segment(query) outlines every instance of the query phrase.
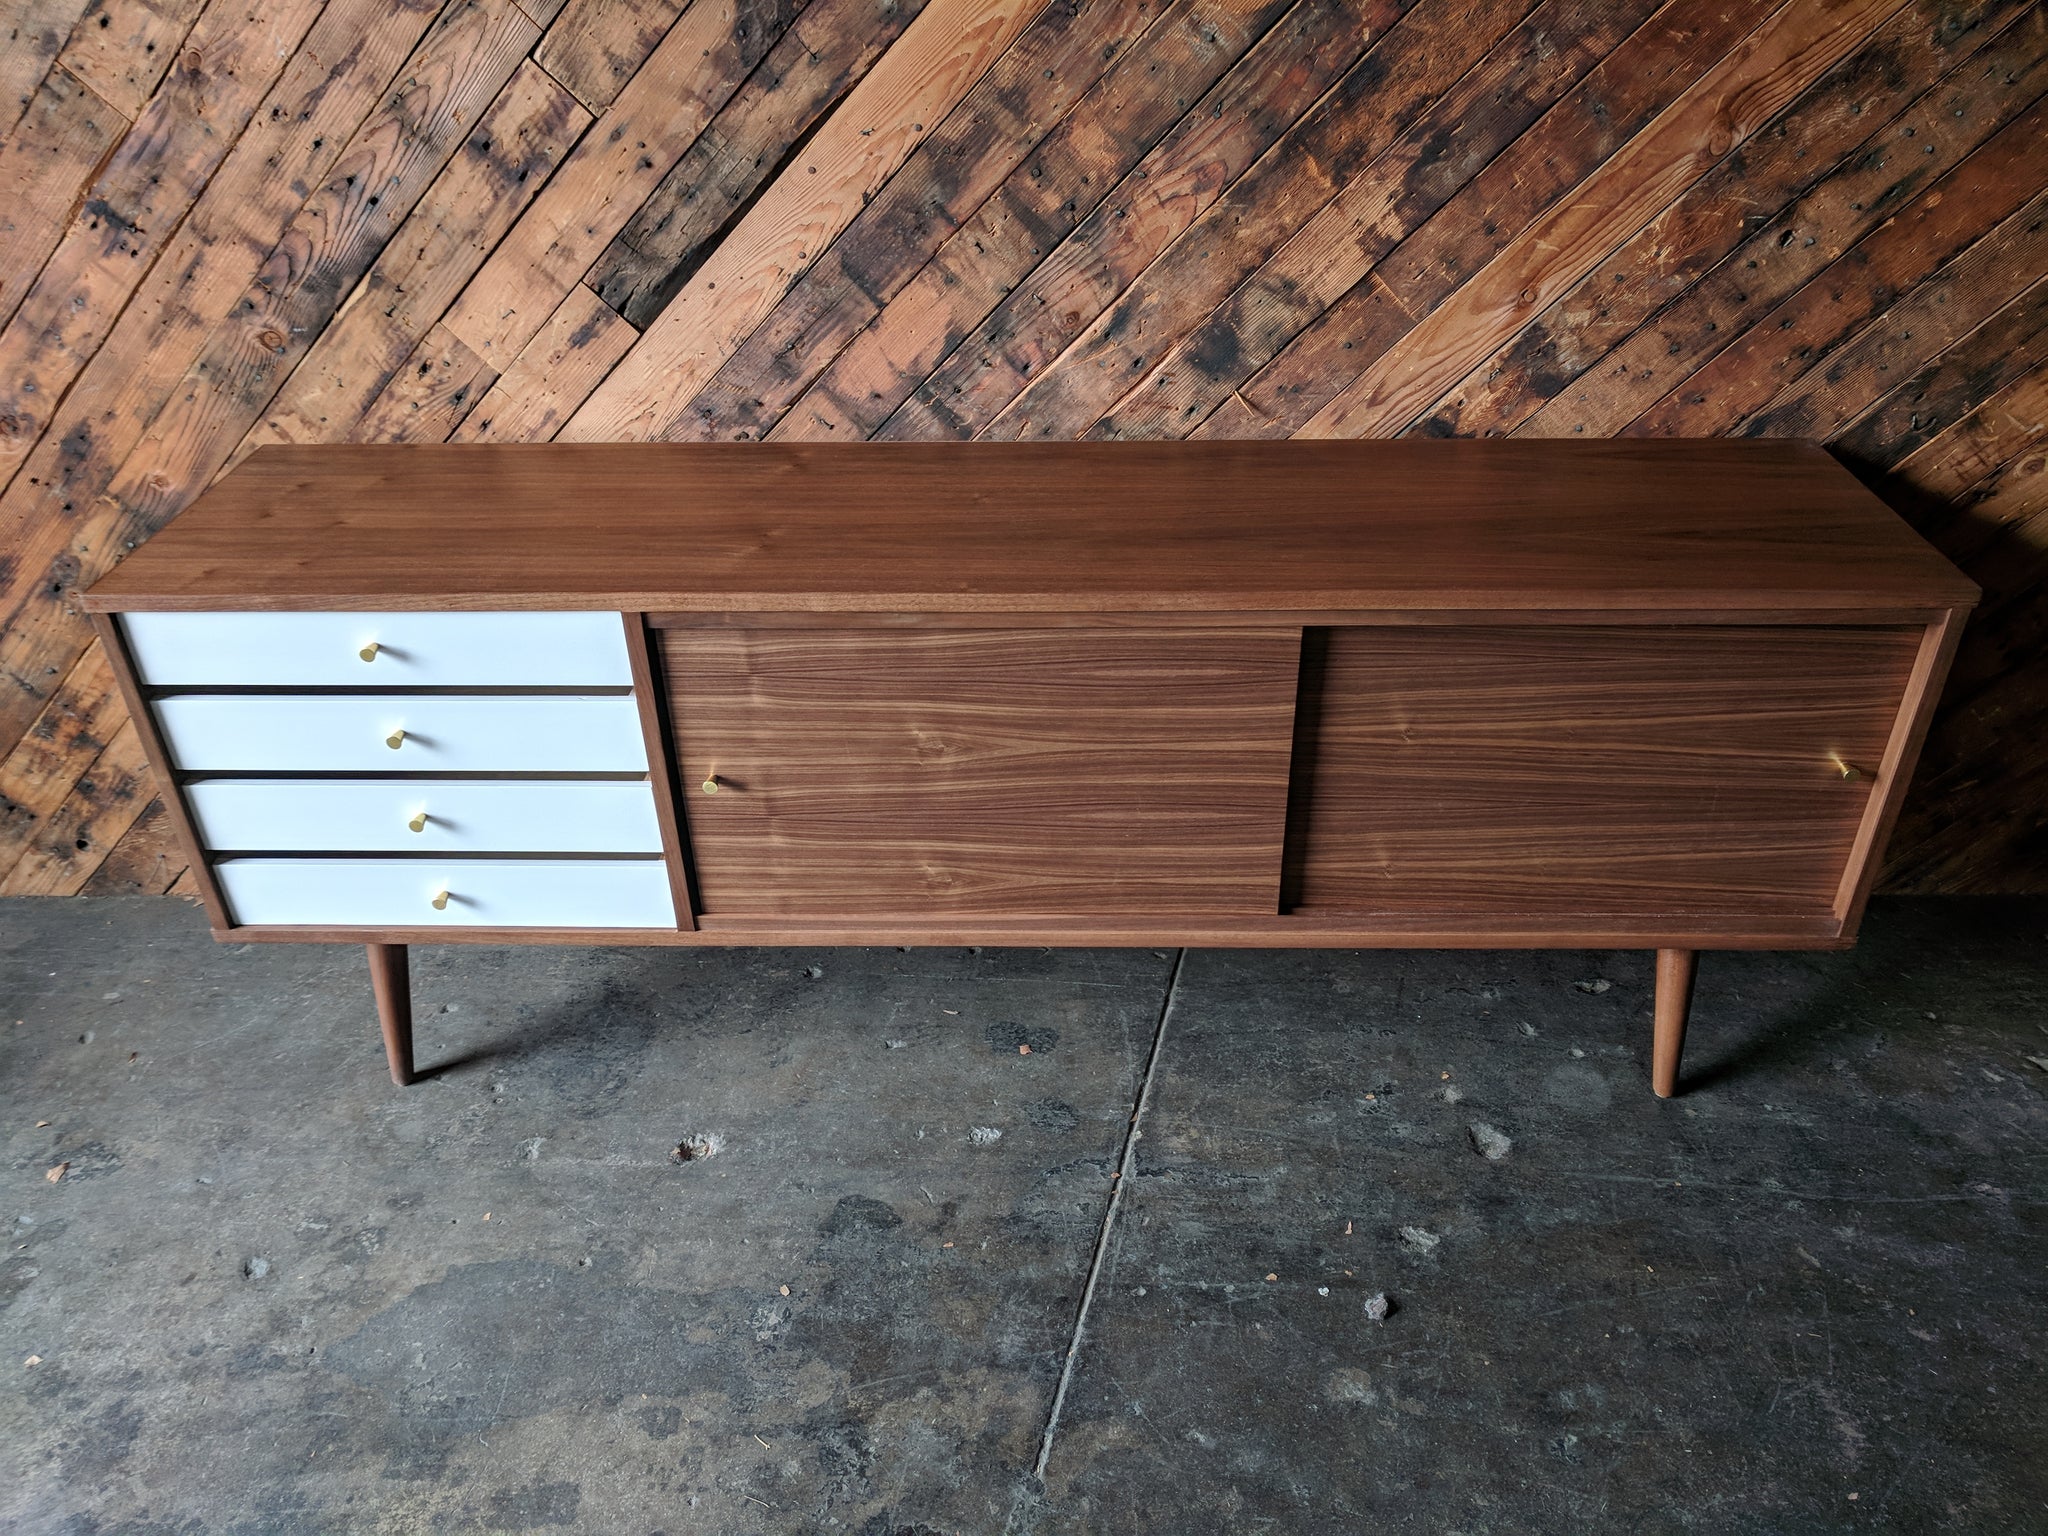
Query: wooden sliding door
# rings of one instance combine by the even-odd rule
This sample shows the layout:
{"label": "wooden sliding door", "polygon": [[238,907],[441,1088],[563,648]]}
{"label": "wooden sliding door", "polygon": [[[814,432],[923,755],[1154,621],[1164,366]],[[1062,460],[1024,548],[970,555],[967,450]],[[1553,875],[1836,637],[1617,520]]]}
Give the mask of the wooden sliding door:
{"label": "wooden sliding door", "polygon": [[1634,918],[1707,913],[1827,918],[1878,775],[1922,637],[1918,627],[1342,627],[1310,634],[1303,763],[1287,904],[1299,911],[1532,918],[1593,914]]}
{"label": "wooden sliding door", "polygon": [[1064,915],[1271,914],[1277,909],[1300,635],[1298,629],[849,628],[665,630],[662,650],[699,894],[704,914],[852,918]]}

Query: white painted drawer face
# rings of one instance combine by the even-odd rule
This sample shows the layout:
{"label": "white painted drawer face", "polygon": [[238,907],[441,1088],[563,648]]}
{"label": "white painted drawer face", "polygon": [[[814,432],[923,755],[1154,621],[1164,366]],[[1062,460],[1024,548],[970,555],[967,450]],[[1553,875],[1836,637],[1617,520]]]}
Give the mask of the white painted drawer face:
{"label": "white painted drawer face", "polygon": [[[632,681],[621,616],[614,612],[408,613],[129,613],[121,618],[141,678],[152,686],[491,687],[628,687]],[[376,645],[368,662],[360,653]]]}
{"label": "white painted drawer face", "polygon": [[185,788],[205,846],[212,850],[575,853],[661,853],[662,847],[652,788],[646,781],[630,782],[249,780],[198,780]]}
{"label": "white painted drawer face", "polygon": [[[384,928],[455,927],[670,928],[676,924],[666,865],[660,860],[507,860],[222,858],[213,866],[235,921],[245,925],[358,926]],[[446,891],[446,906],[436,908],[435,897]]]}
{"label": "white painted drawer face", "polygon": [[306,696],[189,694],[161,698],[153,705],[175,765],[185,771],[371,772],[646,772],[647,762],[638,708],[632,696]]}

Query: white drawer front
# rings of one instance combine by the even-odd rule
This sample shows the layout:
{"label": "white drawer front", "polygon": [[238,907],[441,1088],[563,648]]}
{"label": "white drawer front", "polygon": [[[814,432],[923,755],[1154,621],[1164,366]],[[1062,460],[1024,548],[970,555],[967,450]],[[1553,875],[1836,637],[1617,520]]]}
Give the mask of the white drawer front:
{"label": "white drawer front", "polygon": [[204,780],[187,785],[186,797],[207,848],[225,851],[401,851],[659,853],[662,847],[652,789],[648,782]]}
{"label": "white drawer front", "polygon": [[[442,927],[668,928],[676,924],[666,865],[660,860],[500,860],[223,858],[213,867],[236,922],[246,925],[358,926],[388,928]],[[438,909],[433,900],[444,891],[449,899]]]}
{"label": "white drawer front", "polygon": [[645,772],[647,761],[638,707],[631,696],[307,696],[191,694],[161,698],[153,705],[176,767],[189,771],[586,772]]}
{"label": "white drawer front", "polygon": [[[419,612],[415,613],[130,613],[121,618],[140,676],[153,686],[319,686],[586,687],[629,686],[632,681],[621,616],[614,612]],[[360,653],[374,644],[377,648],[366,663]]]}

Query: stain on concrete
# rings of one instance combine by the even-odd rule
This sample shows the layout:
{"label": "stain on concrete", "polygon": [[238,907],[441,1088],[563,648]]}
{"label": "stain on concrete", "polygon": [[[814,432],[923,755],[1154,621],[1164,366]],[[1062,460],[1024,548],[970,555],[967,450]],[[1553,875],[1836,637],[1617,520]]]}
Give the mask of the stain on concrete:
{"label": "stain on concrete", "polygon": [[1062,1134],[1073,1131],[1078,1124],[1078,1117],[1072,1106],[1059,1099],[1039,1099],[1026,1104],[1024,1108],[1027,1121],[1036,1128]]}
{"label": "stain on concrete", "polygon": [[824,1236],[836,1238],[849,1235],[885,1232],[902,1225],[902,1218],[886,1203],[866,1196],[846,1195],[836,1203],[820,1229]]}
{"label": "stain on concrete", "polygon": [[518,1258],[458,1266],[438,1281],[419,1287],[325,1350],[322,1363],[389,1404],[402,1418],[450,1436],[473,1434],[503,1422],[588,1402],[616,1404],[643,1393],[668,1393],[679,1380],[732,1396],[747,1388],[709,1334],[716,1297],[613,1283],[591,1272]]}

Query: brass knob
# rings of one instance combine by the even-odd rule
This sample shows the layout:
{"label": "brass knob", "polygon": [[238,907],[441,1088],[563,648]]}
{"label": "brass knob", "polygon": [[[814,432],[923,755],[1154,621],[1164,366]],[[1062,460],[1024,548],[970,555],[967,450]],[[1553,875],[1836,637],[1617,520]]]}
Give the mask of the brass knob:
{"label": "brass knob", "polygon": [[1862,771],[1854,765],[1846,761],[1839,754],[1830,754],[1830,761],[1838,771],[1841,778],[1846,781],[1853,781],[1863,777]]}
{"label": "brass knob", "polygon": [[379,643],[372,641],[360,649],[359,654],[361,660],[366,663],[373,663],[381,648]]}
{"label": "brass knob", "polygon": [[711,774],[706,777],[701,786],[702,792],[708,794],[714,794],[718,792],[720,786],[716,774]]}
{"label": "brass knob", "polygon": [[446,909],[450,899],[450,893],[445,889],[441,889],[431,900],[431,905],[437,911]]}
{"label": "brass knob", "polygon": [[428,816],[426,810],[421,810],[408,820],[407,825],[414,834],[423,833],[428,821]]}
{"label": "brass knob", "polygon": [[398,750],[406,738],[406,733],[402,727],[385,738],[385,743],[391,750]]}

